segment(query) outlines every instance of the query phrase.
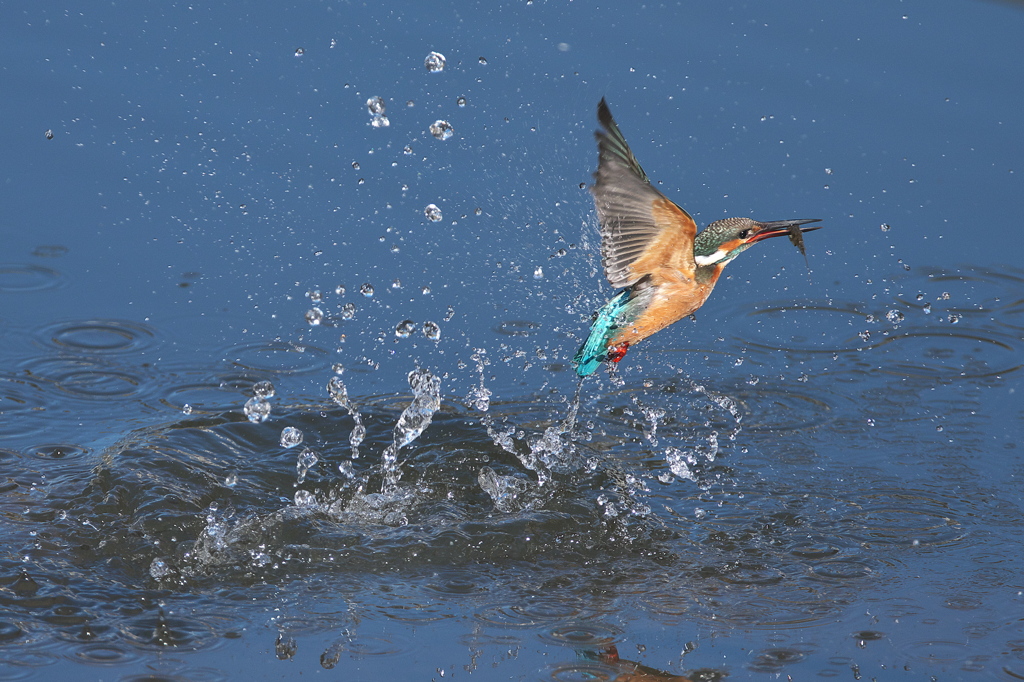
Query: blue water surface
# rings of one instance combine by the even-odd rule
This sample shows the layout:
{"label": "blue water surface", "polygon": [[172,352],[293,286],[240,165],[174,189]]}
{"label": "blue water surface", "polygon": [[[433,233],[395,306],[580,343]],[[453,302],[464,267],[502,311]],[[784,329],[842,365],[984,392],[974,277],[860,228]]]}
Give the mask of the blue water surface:
{"label": "blue water surface", "polygon": [[[0,197],[0,679],[276,679],[313,675],[368,679],[746,679],[830,677],[909,679],[1024,679],[1021,462],[1024,275],[1019,255],[1024,11],[1019,3],[923,1],[608,4],[524,0],[504,3],[4,3],[0,8]],[[703,225],[725,216],[822,219],[825,229],[806,235],[807,261],[783,239],[761,244],[736,259],[695,321],[684,320],[631,350],[613,374],[603,370],[578,390],[571,360],[595,311],[613,294],[601,271],[596,217],[587,187],[596,164],[595,109],[604,96],[651,181]],[[250,422],[242,408],[266,380],[274,386],[268,421]],[[438,379],[437,395],[410,386],[410,375]],[[280,444],[287,426],[305,434],[301,447]],[[436,140],[429,127],[446,120],[454,135]],[[445,56],[442,71],[424,66],[432,50]],[[367,108],[380,96],[387,125]]]}

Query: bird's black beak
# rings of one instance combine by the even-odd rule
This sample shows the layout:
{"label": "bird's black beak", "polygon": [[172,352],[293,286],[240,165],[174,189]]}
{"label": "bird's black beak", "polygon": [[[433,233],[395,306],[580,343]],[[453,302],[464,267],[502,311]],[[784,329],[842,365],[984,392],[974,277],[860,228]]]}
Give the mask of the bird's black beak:
{"label": "bird's black beak", "polygon": [[757,222],[758,228],[749,240],[752,242],[757,242],[768,238],[786,235],[792,235],[796,232],[803,233],[820,229],[825,226],[802,227],[805,225],[811,223],[821,222],[821,219],[797,219],[793,220],[789,220],[766,222]]}

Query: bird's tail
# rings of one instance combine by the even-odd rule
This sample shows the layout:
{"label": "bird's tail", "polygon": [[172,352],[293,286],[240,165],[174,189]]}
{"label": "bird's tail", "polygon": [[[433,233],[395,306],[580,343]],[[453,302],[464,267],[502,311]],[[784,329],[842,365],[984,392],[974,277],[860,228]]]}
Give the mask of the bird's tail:
{"label": "bird's tail", "polygon": [[596,319],[592,325],[587,339],[577,352],[573,360],[578,376],[583,377],[589,376],[595,372],[603,361],[609,359],[608,342],[618,325],[618,321],[630,298],[629,290],[624,290],[614,297],[599,311]]}

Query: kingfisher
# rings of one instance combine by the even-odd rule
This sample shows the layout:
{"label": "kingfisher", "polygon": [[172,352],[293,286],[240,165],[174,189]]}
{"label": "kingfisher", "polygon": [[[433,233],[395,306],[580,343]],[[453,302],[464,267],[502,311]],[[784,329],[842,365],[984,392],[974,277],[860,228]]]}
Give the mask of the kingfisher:
{"label": "kingfisher", "polygon": [[620,291],[597,312],[588,337],[572,360],[580,378],[593,374],[604,361],[619,363],[631,346],[696,311],[706,302],[725,266],[751,245],[769,238],[788,235],[793,244],[804,252],[802,233],[822,228],[805,226],[821,219],[800,219],[763,222],[744,217],[732,217],[710,223],[699,235],[691,215],[654,188],[631,150],[612,115],[603,97],[596,112],[602,129],[595,132],[599,154],[598,169],[591,187],[600,223],[602,262],[607,280]]}

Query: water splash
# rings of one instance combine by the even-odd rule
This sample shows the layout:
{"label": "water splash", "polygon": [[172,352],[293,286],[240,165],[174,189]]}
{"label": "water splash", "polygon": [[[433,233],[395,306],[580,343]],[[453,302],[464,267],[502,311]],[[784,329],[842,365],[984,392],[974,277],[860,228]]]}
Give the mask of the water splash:
{"label": "water splash", "polygon": [[288,426],[283,429],[280,436],[280,445],[285,448],[292,448],[302,443],[304,436],[301,430],[294,427]]}
{"label": "water splash", "polygon": [[349,398],[346,387],[339,376],[334,376],[329,381],[327,386],[329,395],[334,402],[345,409],[352,418],[354,423],[352,431],[349,438],[349,442],[352,450],[352,459],[359,459],[359,447],[365,437],[366,431],[360,414],[356,406]]}
{"label": "water splash", "polygon": [[432,51],[425,57],[424,65],[427,71],[431,73],[438,73],[444,70],[446,63],[446,59],[444,55],[436,51]]}
{"label": "water splash", "polygon": [[531,495],[531,482],[519,476],[505,475],[500,475],[491,468],[484,466],[478,476],[478,483],[481,489],[490,496],[496,509],[503,513],[515,513],[532,508],[538,500],[536,495]]}
{"label": "water splash", "polygon": [[[552,483],[552,472],[569,470],[576,462],[576,452],[573,441],[580,401],[581,383],[577,388],[566,417],[545,429],[539,437],[522,443],[526,447],[521,447],[516,438],[516,429],[513,425],[504,430],[496,426],[493,418],[488,413],[492,392],[485,386],[485,368],[489,363],[485,349],[477,348],[471,358],[476,363],[479,376],[479,384],[470,390],[467,400],[471,406],[483,413],[481,421],[493,443],[518,459],[523,466],[537,475],[537,487],[542,488]],[[507,505],[507,501],[522,495],[520,480],[512,481],[502,476],[486,474],[482,470],[480,479],[481,487],[491,496],[499,510],[504,506],[517,506],[518,502]],[[525,434],[521,434],[519,441],[525,441]]]}
{"label": "water splash", "polygon": [[411,443],[422,434],[431,422],[435,413],[440,407],[441,402],[440,391],[440,379],[432,374],[426,369],[418,368],[409,373],[408,380],[413,393],[413,401],[401,414],[393,431],[394,439],[383,454],[381,463],[384,479],[382,486],[382,493],[394,492],[401,477],[398,459],[398,455],[401,448]]}
{"label": "water splash", "polygon": [[476,348],[470,358],[476,363],[479,376],[479,384],[471,389],[467,397],[468,402],[476,409],[485,413],[489,410],[491,391],[486,388],[484,375],[485,367],[490,363],[487,358],[485,349]]}
{"label": "water splash", "polygon": [[424,213],[428,220],[432,222],[438,222],[442,220],[443,216],[441,209],[435,204],[430,203],[424,208]]}
{"label": "water splash", "polygon": [[454,127],[446,120],[439,119],[429,126],[429,131],[432,136],[442,141],[449,140],[454,134]]}
{"label": "water splash", "polygon": [[305,480],[307,474],[320,460],[319,455],[313,450],[309,448],[304,448],[298,455],[296,464],[297,474],[296,485],[301,485]]}
{"label": "water splash", "polygon": [[273,397],[275,393],[274,385],[269,381],[261,381],[254,384],[252,389],[254,396],[247,401],[243,407],[243,411],[249,421],[253,423],[259,423],[265,421],[269,418],[271,411],[271,407],[268,398]]}

